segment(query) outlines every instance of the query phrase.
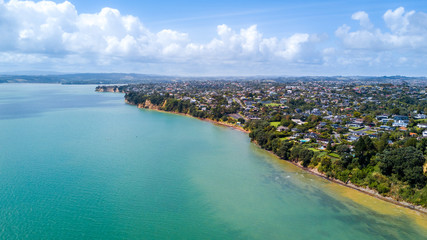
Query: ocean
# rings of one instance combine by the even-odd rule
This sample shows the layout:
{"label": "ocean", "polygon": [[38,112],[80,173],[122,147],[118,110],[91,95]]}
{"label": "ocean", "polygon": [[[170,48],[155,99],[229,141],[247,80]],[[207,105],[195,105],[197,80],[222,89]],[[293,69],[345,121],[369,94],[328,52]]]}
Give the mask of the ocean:
{"label": "ocean", "polygon": [[250,142],[247,134],[189,117],[140,109],[124,103],[124,95],[119,93],[97,93],[92,85],[16,84],[0,84],[0,239],[290,239],[427,239],[427,219],[425,215],[388,203],[309,174],[271,155]]}

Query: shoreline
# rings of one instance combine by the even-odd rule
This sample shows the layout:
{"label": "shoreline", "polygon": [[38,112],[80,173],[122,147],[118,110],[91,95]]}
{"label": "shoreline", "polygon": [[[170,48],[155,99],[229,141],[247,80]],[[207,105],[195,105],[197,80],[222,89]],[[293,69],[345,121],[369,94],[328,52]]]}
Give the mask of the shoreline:
{"label": "shoreline", "polygon": [[[284,161],[312,175],[319,177],[323,179],[357,191],[383,201],[408,209],[412,210],[419,213],[427,215],[427,208],[420,206],[414,205],[410,203],[403,201],[399,201],[392,198],[383,196],[374,190],[358,186],[351,183],[346,183],[341,181],[337,179],[327,177],[324,173],[319,172],[316,168],[313,169],[302,166],[300,162],[296,162],[279,158],[277,155],[270,151],[260,148],[261,149],[268,152],[281,161]],[[256,144],[258,147],[260,146]]]}
{"label": "shoreline", "polygon": [[303,167],[301,164],[296,162],[285,160],[286,161],[299,168],[311,174],[322,178],[329,181],[340,185],[357,191],[386,202],[392,203],[393,204],[399,206],[427,215],[427,209],[420,206],[414,205],[410,203],[403,201],[399,201],[394,199],[390,197],[386,197],[381,195],[374,190],[371,189],[358,186],[351,183],[345,183],[337,179],[329,178],[324,174],[317,171],[317,169],[312,169]]}
{"label": "shoreline", "polygon": [[140,107],[137,105],[130,103],[126,100],[125,99],[125,103],[130,105],[135,106],[139,109],[151,110],[159,112],[172,114],[184,116],[193,118],[199,120],[212,123],[213,124],[225,127],[231,128],[238,131],[249,134],[250,132],[246,130],[241,127],[231,124],[223,122],[221,122],[206,118],[201,118],[195,117],[191,115],[184,113],[175,112],[171,111],[167,111],[155,108],[145,107]]}
{"label": "shoreline", "polygon": [[[272,152],[261,148],[261,149],[270,153],[281,160],[281,161],[285,161],[313,175],[348,188],[352,189],[370,196],[395,205],[409,209],[422,214],[427,214],[427,208],[411,204],[411,203],[396,200],[390,197],[385,197],[373,190],[368,188],[365,188],[352,184],[345,183],[337,179],[329,178],[324,174],[317,171],[317,169],[314,169],[303,167],[300,163],[282,159]],[[248,134],[250,132],[240,127],[222,122],[215,121],[211,119],[207,119],[199,118],[192,116],[188,114],[168,111],[152,108],[147,108],[139,107],[138,105],[132,104],[125,100],[126,104],[130,105],[135,106],[140,109],[151,110],[159,112],[172,114],[184,116],[189,117],[217,125],[234,129],[242,132]],[[260,145],[256,144],[258,147]]]}

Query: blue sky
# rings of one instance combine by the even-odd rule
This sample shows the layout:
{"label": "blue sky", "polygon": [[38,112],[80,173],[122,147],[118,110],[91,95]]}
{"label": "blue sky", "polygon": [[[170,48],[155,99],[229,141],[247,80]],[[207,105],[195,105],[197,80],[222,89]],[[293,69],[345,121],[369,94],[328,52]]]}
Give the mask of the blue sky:
{"label": "blue sky", "polygon": [[407,75],[412,76],[427,75],[427,3],[423,1],[318,1],[244,1],[240,0],[230,1],[115,1],[62,1],[42,2],[4,1],[0,0],[0,72],[17,71],[100,72],[132,72],[177,75]]}
{"label": "blue sky", "polygon": [[234,28],[243,28],[255,24],[262,28],[264,33],[272,36],[285,35],[297,32],[317,32],[321,31],[333,33],[341,23],[351,23],[351,15],[358,11],[365,11],[372,15],[372,21],[377,24],[383,24],[381,18],[387,9],[395,9],[402,6],[410,10],[416,10],[426,12],[427,3],[421,0],[413,1],[374,1],[370,0],[346,1],[339,0],[331,1],[308,0],[302,1],[276,0],[251,1],[243,0],[226,1],[222,0],[210,1],[122,1],[108,1],[93,0],[89,1],[71,1],[80,12],[94,13],[107,6],[120,10],[122,14],[128,14],[138,16],[142,22],[155,31],[159,31],[165,28],[171,28],[179,31],[188,32],[195,37],[203,39],[202,34],[198,34],[198,30],[205,32],[214,37],[216,25],[226,24]]}

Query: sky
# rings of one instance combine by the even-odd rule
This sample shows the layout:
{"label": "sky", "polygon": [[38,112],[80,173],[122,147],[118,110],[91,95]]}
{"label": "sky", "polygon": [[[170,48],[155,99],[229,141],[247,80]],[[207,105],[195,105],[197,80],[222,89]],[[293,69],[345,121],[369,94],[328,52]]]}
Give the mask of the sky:
{"label": "sky", "polygon": [[341,1],[307,1],[267,0],[259,1],[227,0],[205,1],[201,0],[173,1],[84,0],[54,1],[0,1],[0,72],[59,72],[63,73],[108,72],[193,76],[243,76],[264,75],[279,76],[346,75],[380,76],[387,75],[427,76],[427,2],[423,0],[381,1],[377,0]]}

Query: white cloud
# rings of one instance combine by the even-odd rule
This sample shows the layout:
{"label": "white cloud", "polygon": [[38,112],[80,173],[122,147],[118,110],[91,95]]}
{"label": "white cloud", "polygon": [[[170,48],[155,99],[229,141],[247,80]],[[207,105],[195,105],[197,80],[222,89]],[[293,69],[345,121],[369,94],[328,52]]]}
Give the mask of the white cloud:
{"label": "white cloud", "polygon": [[[304,33],[298,33],[284,39],[270,38],[264,38],[255,25],[241,29],[237,33],[225,24],[217,26],[217,37],[206,43],[202,44],[192,42],[188,34],[167,29],[154,33],[147,29],[137,17],[121,14],[118,9],[104,8],[98,13],[92,14],[78,13],[73,4],[67,1],[59,4],[49,1],[36,2],[12,0],[6,3],[0,1],[0,32],[1,36],[0,45],[0,52],[10,54],[17,53],[21,56],[27,54],[33,56],[34,54],[47,57],[52,56],[79,60],[86,59],[90,62],[106,64],[119,60],[123,61],[152,62],[194,61],[199,60],[206,62],[270,61],[309,61],[303,48],[312,42],[316,38]],[[79,58],[68,58],[72,55],[79,55]]]}
{"label": "white cloud", "polygon": [[370,21],[369,17],[367,13],[363,11],[358,11],[360,12],[357,12],[352,15],[352,19],[355,20],[359,20],[360,22],[360,24],[363,28],[370,29],[373,27],[372,23]]}
{"label": "white cloud", "polygon": [[412,11],[405,13],[405,9],[402,7],[398,7],[395,11],[389,10],[383,15],[383,18],[386,24],[391,30],[393,33],[400,34],[404,34],[409,29],[407,29],[410,24],[410,22],[409,18],[415,14],[415,11]]}
{"label": "white cloud", "polygon": [[365,75],[374,73],[375,74],[387,75],[394,74],[425,75],[427,67],[425,60],[427,52],[427,14],[422,12],[410,11],[406,11],[402,6],[394,10],[387,10],[383,15],[383,19],[385,28],[373,25],[366,12],[358,12],[352,15],[352,19],[359,21],[360,27],[359,29],[352,30],[349,26],[344,24],[335,31],[335,36],[340,40],[341,45],[336,47],[332,55],[328,51],[324,51],[324,59],[325,65],[332,66],[340,66],[348,71],[358,72]]}
{"label": "white cloud", "polygon": [[[124,15],[117,9],[103,8],[97,13],[79,13],[71,2],[56,3],[49,1],[38,2],[13,0],[6,2],[0,0],[0,66],[32,66],[58,68],[53,70],[70,69],[74,71],[141,71],[172,74],[222,74],[291,74],[296,72],[305,73],[317,67],[318,73],[329,72],[321,69],[328,70],[358,66],[363,70],[373,67],[389,66],[389,69],[396,69],[396,66],[415,66],[419,69],[426,65],[424,60],[427,48],[427,14],[421,12],[407,11],[402,7],[386,11],[383,17],[386,30],[374,25],[365,11],[358,11],[350,17],[359,23],[360,27],[355,30],[344,24],[335,31],[336,39],[328,42],[328,36],[324,34],[294,33],[282,38],[264,36],[255,24],[241,29],[234,29],[224,24],[217,26],[215,38],[203,43],[194,42],[189,34],[166,28],[157,32],[150,31],[136,16]],[[336,44],[337,38],[341,44]]]}
{"label": "white cloud", "polygon": [[367,13],[363,12],[358,12],[352,15],[352,19],[361,21],[360,22],[361,29],[352,32],[349,26],[344,25],[337,29],[335,33],[337,37],[341,39],[344,47],[351,49],[367,49],[377,51],[402,49],[417,50],[427,47],[427,14],[420,12],[418,13],[414,11],[406,12],[403,7],[400,7],[395,10],[388,10],[383,16],[384,21],[389,31],[383,31],[379,28],[375,28],[370,21]]}

